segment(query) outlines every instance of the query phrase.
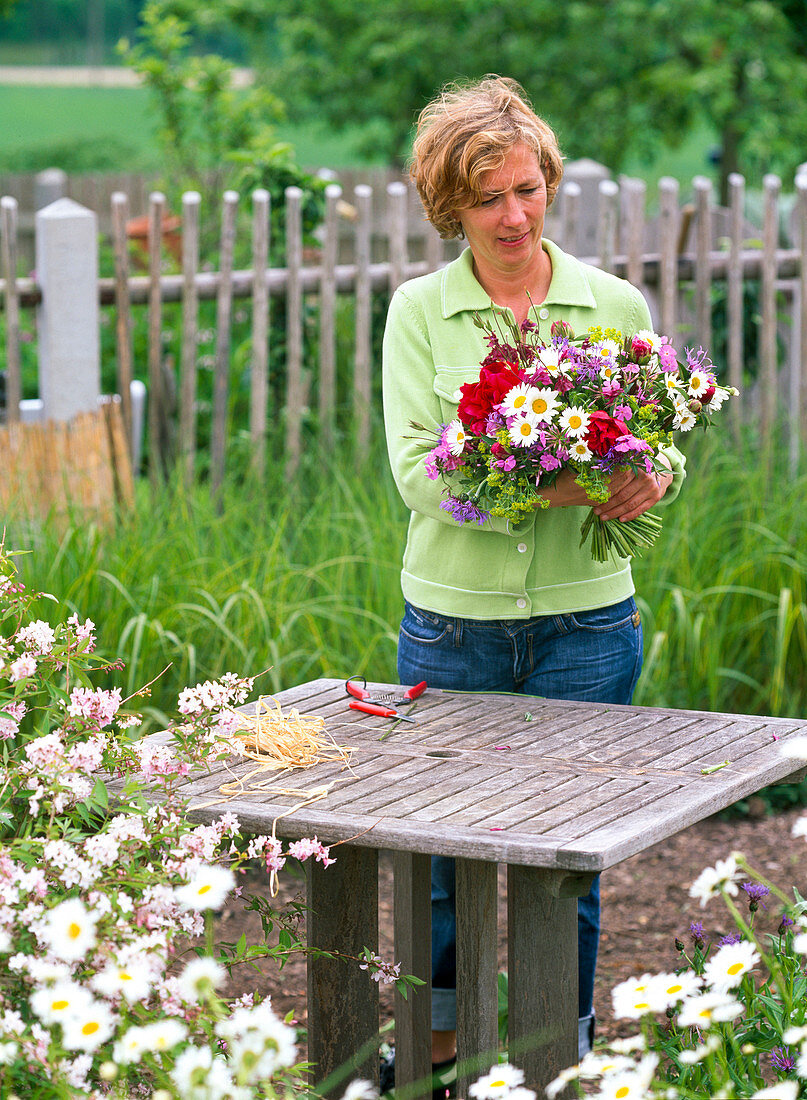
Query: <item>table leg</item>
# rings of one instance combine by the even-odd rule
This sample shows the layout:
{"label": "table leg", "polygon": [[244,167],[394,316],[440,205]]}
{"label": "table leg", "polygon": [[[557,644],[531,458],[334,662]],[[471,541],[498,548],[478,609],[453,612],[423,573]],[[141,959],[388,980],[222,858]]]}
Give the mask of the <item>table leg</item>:
{"label": "table leg", "polygon": [[577,1063],[578,1002],[577,941],[577,897],[588,893],[594,876],[508,865],[508,988],[510,1059],[525,1071],[525,1084],[542,1095],[543,1089],[561,1070]]}
{"label": "table leg", "polygon": [[[431,922],[430,881],[431,856],[396,850],[393,856],[394,888],[394,958],[401,966],[401,974],[412,974],[422,979],[426,985],[408,988],[406,1000],[396,989],[395,998],[395,1067],[396,1089],[430,1077],[431,1069]],[[419,1092],[407,1093],[412,1096],[431,1094],[431,1085],[427,1083]]]}
{"label": "table leg", "polygon": [[[315,1065],[313,1080],[321,1082],[342,1066],[350,1066],[350,1071],[340,1083],[327,1091],[341,1097],[348,1080],[359,1076],[377,1083],[379,1069],[377,1048],[372,1042],[379,1028],[379,986],[352,958],[310,958],[308,962],[308,1057]],[[378,858],[376,850],[343,845],[336,849],[336,862],[326,869],[312,859],[306,863],[307,895],[307,942],[310,947],[357,957],[365,946],[378,952]],[[361,1061],[357,1055],[368,1044]]]}
{"label": "table leg", "polygon": [[493,862],[456,859],[457,972],[457,1055],[459,1071],[456,1096],[468,1097],[468,1086],[497,1062],[498,1032],[497,962],[497,864]]}

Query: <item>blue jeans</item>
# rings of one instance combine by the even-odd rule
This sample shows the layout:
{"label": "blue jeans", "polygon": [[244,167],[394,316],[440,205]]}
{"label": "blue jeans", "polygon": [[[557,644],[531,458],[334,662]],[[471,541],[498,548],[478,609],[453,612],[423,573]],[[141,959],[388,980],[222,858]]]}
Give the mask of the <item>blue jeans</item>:
{"label": "blue jeans", "polygon": [[[551,698],[621,704],[630,703],[642,665],[642,634],[639,613],[632,597],[610,607],[522,620],[476,620],[446,617],[406,604],[399,635],[398,674],[401,684],[415,684],[425,679],[429,686],[446,690],[519,692]],[[432,858],[432,972],[433,992],[432,1027],[436,1030],[453,1030],[456,1025],[456,942],[454,860],[440,856]],[[596,879],[589,894],[578,901],[579,1018],[591,1017],[600,922],[599,883]]]}

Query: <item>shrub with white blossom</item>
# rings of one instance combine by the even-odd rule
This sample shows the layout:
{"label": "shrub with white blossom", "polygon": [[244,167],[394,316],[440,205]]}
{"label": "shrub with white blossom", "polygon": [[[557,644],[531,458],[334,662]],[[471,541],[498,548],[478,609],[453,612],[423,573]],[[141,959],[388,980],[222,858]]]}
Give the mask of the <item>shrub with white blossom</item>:
{"label": "shrub with white blossom", "polygon": [[[192,825],[177,790],[180,778],[224,750],[234,727],[230,709],[246,700],[253,681],[230,674],[182,692],[170,743],[136,742],[131,730],[140,720],[118,689],[93,688],[91,676],[116,668],[95,654],[95,626],[75,615],[55,625],[38,616],[52,596],[28,592],[19,579],[10,554],[0,542],[0,1066],[0,1096],[42,1100],[152,1097],[156,1100],[248,1100],[302,1093],[308,1085],[304,1064],[298,1061],[295,1029],[277,1016],[268,1000],[251,994],[230,1002],[222,994],[228,968],[281,949],[243,943],[226,955],[213,953],[212,918],[234,891],[246,861],[260,858],[269,871],[280,869],[289,857],[334,862],[316,837],[286,847],[272,837],[241,837],[237,816],[227,812],[209,824]],[[369,964],[385,981],[387,965],[373,957]],[[255,904],[266,924],[269,905],[263,897]],[[350,1086],[351,1096],[367,1093],[366,1082]],[[198,953],[187,946],[193,938],[206,945]]]}

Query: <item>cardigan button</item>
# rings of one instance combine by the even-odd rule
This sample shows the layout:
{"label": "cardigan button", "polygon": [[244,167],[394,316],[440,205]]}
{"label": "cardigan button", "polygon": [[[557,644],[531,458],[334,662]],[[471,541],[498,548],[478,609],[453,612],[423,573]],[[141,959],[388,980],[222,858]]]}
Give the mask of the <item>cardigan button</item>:
{"label": "cardigan button", "polygon": [[527,601],[523,598],[519,598],[516,602],[516,606],[520,609],[524,609],[527,605]]}
{"label": "cardigan button", "polygon": [[524,553],[528,550],[527,544],[522,542],[517,545],[517,549],[519,553]]}
{"label": "cardigan button", "polygon": [[549,316],[549,310],[546,308],[542,308],[539,312],[539,318],[542,320],[547,320]]}

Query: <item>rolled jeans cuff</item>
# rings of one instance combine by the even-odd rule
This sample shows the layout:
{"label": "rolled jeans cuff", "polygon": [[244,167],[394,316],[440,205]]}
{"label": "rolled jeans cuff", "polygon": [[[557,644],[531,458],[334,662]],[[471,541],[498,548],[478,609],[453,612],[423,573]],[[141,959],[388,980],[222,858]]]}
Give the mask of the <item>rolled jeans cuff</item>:
{"label": "rolled jeans cuff", "polygon": [[456,989],[450,989],[432,988],[432,1020],[431,1025],[433,1031],[456,1031]]}

